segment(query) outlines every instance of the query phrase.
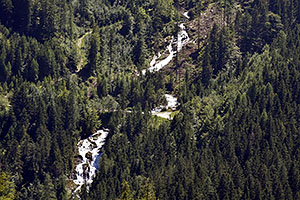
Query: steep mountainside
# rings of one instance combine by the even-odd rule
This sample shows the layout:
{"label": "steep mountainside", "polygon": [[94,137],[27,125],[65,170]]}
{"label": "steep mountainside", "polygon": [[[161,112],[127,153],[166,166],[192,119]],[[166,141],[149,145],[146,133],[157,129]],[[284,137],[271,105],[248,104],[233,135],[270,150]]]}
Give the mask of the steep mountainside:
{"label": "steep mountainside", "polygon": [[168,199],[291,199],[300,200],[300,6],[297,0],[276,1],[258,0],[117,0],[1,0],[0,5],[0,199],[137,199],[141,200]]}

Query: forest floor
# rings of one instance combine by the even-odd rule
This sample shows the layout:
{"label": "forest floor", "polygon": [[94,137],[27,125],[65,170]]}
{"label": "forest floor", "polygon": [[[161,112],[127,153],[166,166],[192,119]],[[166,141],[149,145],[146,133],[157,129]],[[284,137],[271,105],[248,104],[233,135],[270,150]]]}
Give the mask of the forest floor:
{"label": "forest floor", "polygon": [[84,44],[84,40],[86,36],[92,33],[92,31],[88,31],[90,32],[87,32],[83,35],[77,40],[77,45],[80,57],[80,60],[77,66],[77,68],[76,72],[79,72],[82,68],[84,65],[84,61],[85,63],[86,58],[82,49]]}
{"label": "forest floor", "polygon": [[172,113],[173,112],[169,112],[168,111],[164,112],[152,112],[152,115],[158,116],[159,117],[167,119],[171,119],[171,117],[170,117]]}

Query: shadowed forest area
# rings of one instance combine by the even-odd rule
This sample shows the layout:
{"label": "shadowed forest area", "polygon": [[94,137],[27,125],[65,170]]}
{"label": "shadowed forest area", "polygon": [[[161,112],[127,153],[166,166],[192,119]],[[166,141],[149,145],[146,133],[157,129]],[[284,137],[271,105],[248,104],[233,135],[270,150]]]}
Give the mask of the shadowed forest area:
{"label": "shadowed forest area", "polygon": [[[119,200],[207,200],[290,200],[300,200],[300,1],[292,0],[121,0],[0,0],[0,199],[49,200],[67,200],[71,199],[94,200],[98,199]],[[78,149],[78,142],[85,140],[96,146],[89,138],[99,130],[106,130],[101,149],[94,165],[98,168],[91,184],[84,184],[78,191],[75,181],[76,167],[83,158]],[[172,58],[160,70],[148,70],[151,64],[168,58],[172,53]],[[92,157],[89,151],[83,159],[91,161]],[[167,113],[167,117],[162,117],[153,111]],[[174,101],[171,108],[166,96]],[[87,166],[83,165],[83,171],[89,170]]]}

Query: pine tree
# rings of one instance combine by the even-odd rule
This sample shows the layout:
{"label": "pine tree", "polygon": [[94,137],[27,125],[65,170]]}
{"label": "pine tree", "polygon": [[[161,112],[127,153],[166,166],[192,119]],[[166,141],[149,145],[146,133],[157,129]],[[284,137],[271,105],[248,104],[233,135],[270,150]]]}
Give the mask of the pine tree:
{"label": "pine tree", "polygon": [[27,78],[29,81],[36,82],[38,80],[39,70],[39,66],[36,60],[34,58],[31,62],[30,66],[27,70]]}
{"label": "pine tree", "polygon": [[204,60],[205,64],[203,66],[203,70],[201,75],[202,77],[202,82],[206,88],[207,87],[208,87],[210,81],[212,77],[213,69],[211,65],[207,63],[207,64],[206,66],[206,62],[209,62],[210,59],[208,54],[207,52],[204,58]]}
{"label": "pine tree", "polygon": [[16,193],[15,185],[13,181],[12,182],[12,177],[7,173],[3,171],[0,174],[0,199],[7,200],[13,200],[17,198]]}
{"label": "pine tree", "polygon": [[93,75],[96,74],[99,57],[100,43],[99,29],[96,25],[91,36],[90,48],[89,50],[88,61],[89,61],[88,65],[89,73]]}
{"label": "pine tree", "polygon": [[130,188],[129,183],[127,181],[123,181],[122,184],[122,192],[120,196],[120,200],[133,200],[132,194]]}
{"label": "pine tree", "polygon": [[14,8],[14,4],[13,6],[12,0],[4,0],[0,2],[0,19],[2,23],[2,24],[7,25],[9,25],[11,22],[12,15]]}
{"label": "pine tree", "polygon": [[151,183],[149,179],[148,179],[144,185],[142,187],[140,193],[141,191],[141,197],[137,198],[140,200],[156,200],[155,192],[153,184]]}
{"label": "pine tree", "polygon": [[44,186],[43,193],[41,195],[41,199],[50,200],[55,200],[57,199],[54,185],[52,182],[51,178],[49,174],[47,174],[46,173],[45,178],[43,185]]}

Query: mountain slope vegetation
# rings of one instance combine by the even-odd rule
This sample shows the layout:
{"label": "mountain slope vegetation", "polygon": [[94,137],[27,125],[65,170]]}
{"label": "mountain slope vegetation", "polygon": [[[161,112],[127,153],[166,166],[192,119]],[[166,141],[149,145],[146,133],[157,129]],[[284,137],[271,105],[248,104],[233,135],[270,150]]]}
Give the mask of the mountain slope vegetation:
{"label": "mountain slope vegetation", "polygon": [[[300,199],[300,32],[300,3],[295,0],[278,1],[256,0],[163,0],[130,1],[120,0],[40,0],[1,0],[0,6],[0,199],[76,199],[79,195],[81,199],[222,199]],[[82,186],[80,194],[74,194],[74,172],[78,155],[77,142],[87,138],[101,128],[108,128],[109,133],[99,159],[97,175],[90,186]],[[142,74],[142,70],[147,69],[154,55],[165,50],[172,38],[177,39],[180,23],[185,24],[190,40],[168,65],[158,72]],[[151,115],[151,110],[166,104],[165,94],[177,95],[180,104],[170,120]]]}

